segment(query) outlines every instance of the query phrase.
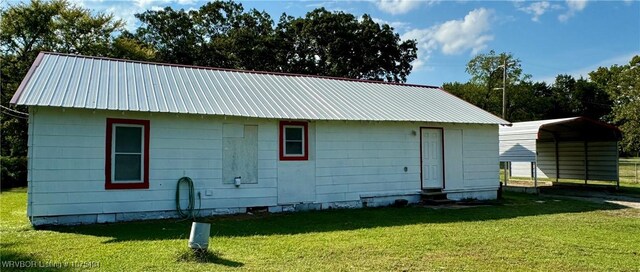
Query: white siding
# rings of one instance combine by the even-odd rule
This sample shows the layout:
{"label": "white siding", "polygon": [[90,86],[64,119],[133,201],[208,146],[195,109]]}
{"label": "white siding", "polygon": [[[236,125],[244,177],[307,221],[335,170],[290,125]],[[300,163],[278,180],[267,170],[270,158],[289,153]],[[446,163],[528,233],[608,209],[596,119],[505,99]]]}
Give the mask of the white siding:
{"label": "white siding", "polygon": [[308,124],[308,146],[309,152],[307,161],[278,161],[277,167],[278,175],[278,204],[303,203],[316,202],[316,174],[315,161],[316,157],[315,142],[315,126],[313,121]]}
{"label": "white siding", "polygon": [[[322,202],[360,200],[360,195],[364,193],[407,192],[416,192],[420,190],[420,177],[419,138],[418,134],[411,134],[419,131],[419,125],[410,123],[338,122],[331,122],[321,121],[316,123],[316,185],[317,201]],[[403,170],[407,166],[407,173]]]}
{"label": "white siding", "polygon": [[[472,125],[405,122],[317,121],[309,123],[309,161],[278,161],[278,120],[174,114],[140,113],[76,109],[44,108],[37,107],[31,110],[29,150],[30,216],[43,216],[160,211],[175,211],[175,193],[177,180],[184,175],[194,179],[196,193],[200,191],[202,198],[201,209],[267,206],[297,202],[314,202],[319,203],[360,200],[363,195],[386,195],[396,193],[417,193],[420,189],[420,127],[443,127],[445,132],[445,175],[447,192],[495,191],[498,186],[498,125]],[[105,190],[104,171],[106,117],[150,120],[150,189]],[[223,181],[223,124],[258,125],[258,182],[254,184],[243,184],[238,188]],[[287,184],[301,185],[290,190]]]}
{"label": "white siding", "polygon": [[[498,135],[498,125],[487,126],[477,125],[460,126],[463,130],[463,143],[464,187],[459,189],[464,191],[488,188],[493,189],[499,187],[499,163],[498,148],[499,144]],[[447,161],[448,164],[456,163]]]}
{"label": "white siding", "polygon": [[[408,193],[420,190],[420,140],[419,133],[420,127],[443,127],[445,132],[445,191],[449,192],[483,190],[495,190],[498,186],[498,136],[497,125],[470,125],[386,122],[382,123],[342,122],[316,122],[317,135],[316,192],[318,202],[359,200],[361,195],[372,195],[392,192]],[[407,166],[407,173],[403,170]]]}
{"label": "white siding", "polygon": [[[251,206],[263,206],[276,205],[277,195],[277,122],[262,119],[228,118],[206,116],[97,111],[50,108],[35,108],[31,113],[30,155],[30,170],[29,174],[32,206],[30,215],[36,216],[122,212],[175,210],[175,193],[177,180],[183,176],[189,176],[194,180],[196,192],[201,192],[203,209]],[[106,117],[150,120],[150,188],[141,190],[105,190],[104,169]],[[231,122],[258,126],[258,184],[242,184],[239,188],[222,182],[222,124]],[[205,194],[210,190],[211,196]]]}

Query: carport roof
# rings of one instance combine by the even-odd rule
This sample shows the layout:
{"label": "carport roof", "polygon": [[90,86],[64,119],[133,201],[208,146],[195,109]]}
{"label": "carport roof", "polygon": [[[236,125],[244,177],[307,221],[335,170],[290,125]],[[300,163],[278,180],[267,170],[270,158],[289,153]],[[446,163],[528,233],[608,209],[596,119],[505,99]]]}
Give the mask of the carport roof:
{"label": "carport roof", "polygon": [[511,135],[515,134],[524,135],[532,135],[528,138],[540,140],[553,140],[555,135],[557,140],[566,141],[574,140],[579,141],[585,140],[590,141],[617,141],[621,139],[622,135],[618,128],[607,123],[586,117],[578,116],[580,117],[574,117],[523,122],[514,122],[510,127],[504,126],[500,126],[500,135]]}
{"label": "carport roof", "polygon": [[622,136],[620,130],[616,127],[607,123],[585,117],[573,117],[553,122],[542,124],[539,129],[537,140],[551,140],[555,139],[561,141],[570,141],[574,140],[579,141],[619,141]]}

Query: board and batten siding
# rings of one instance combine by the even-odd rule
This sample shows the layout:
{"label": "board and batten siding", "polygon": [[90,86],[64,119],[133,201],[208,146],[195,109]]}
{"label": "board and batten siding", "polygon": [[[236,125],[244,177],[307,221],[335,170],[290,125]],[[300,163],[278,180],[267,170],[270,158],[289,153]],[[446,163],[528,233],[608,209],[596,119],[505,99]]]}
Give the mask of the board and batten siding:
{"label": "board and batten siding", "polygon": [[[364,196],[414,194],[420,191],[420,127],[444,127],[446,191],[454,198],[471,197],[494,198],[498,187],[498,125],[438,124],[403,122],[315,121],[309,123],[309,161],[278,161],[279,120],[267,119],[162,113],[150,113],[40,107],[31,107],[29,126],[29,216],[49,216],[138,212],[175,210],[176,183],[180,177],[187,176],[193,179],[196,192],[201,192],[202,203],[196,203],[196,207],[207,209],[273,206],[294,203],[321,203],[359,200]],[[123,189],[105,190],[105,134],[107,118],[117,118],[150,120],[150,150],[149,189]],[[224,143],[236,144],[233,139],[224,139],[244,131],[252,131],[257,125],[257,181],[251,180],[237,188],[229,181],[224,181],[223,176],[231,177],[233,173],[223,174]],[[237,130],[224,132],[225,126]],[[485,192],[477,196],[472,192]],[[186,202],[186,190],[182,199]]]}

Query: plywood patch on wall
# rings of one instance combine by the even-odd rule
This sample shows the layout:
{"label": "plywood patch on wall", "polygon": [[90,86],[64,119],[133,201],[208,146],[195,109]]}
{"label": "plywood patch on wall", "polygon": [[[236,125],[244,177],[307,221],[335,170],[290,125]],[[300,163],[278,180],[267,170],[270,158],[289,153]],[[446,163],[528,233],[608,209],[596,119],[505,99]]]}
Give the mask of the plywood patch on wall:
{"label": "plywood patch on wall", "polygon": [[234,182],[234,177],[241,177],[243,184],[258,183],[258,125],[223,124],[223,128],[223,183],[229,184]]}

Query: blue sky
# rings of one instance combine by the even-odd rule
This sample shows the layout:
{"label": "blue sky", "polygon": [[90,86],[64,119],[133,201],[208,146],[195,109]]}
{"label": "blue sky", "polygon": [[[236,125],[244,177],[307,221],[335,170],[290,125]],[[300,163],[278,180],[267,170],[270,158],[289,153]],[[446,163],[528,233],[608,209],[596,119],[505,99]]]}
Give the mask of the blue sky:
{"label": "blue sky", "polygon": [[[417,39],[419,44],[418,60],[414,64],[414,69],[407,83],[438,85],[453,81],[467,81],[469,76],[465,71],[465,65],[475,54],[487,52],[492,49],[498,52],[510,52],[520,59],[524,72],[531,75],[533,80],[552,82],[557,74],[569,74],[578,77],[601,66],[627,63],[633,55],[640,54],[640,1],[452,1],[426,0],[308,1],[240,1],[246,9],[253,8],[266,11],[276,20],[283,12],[295,16],[302,16],[316,7],[324,7],[329,10],[349,12],[357,16],[368,14],[381,23],[388,23],[405,39]],[[132,15],[148,9],[157,9],[168,5],[177,8],[199,8],[205,2],[193,0],[161,0],[111,1],[73,0],[79,5],[98,11],[113,13],[127,22],[130,29],[139,24]]]}

